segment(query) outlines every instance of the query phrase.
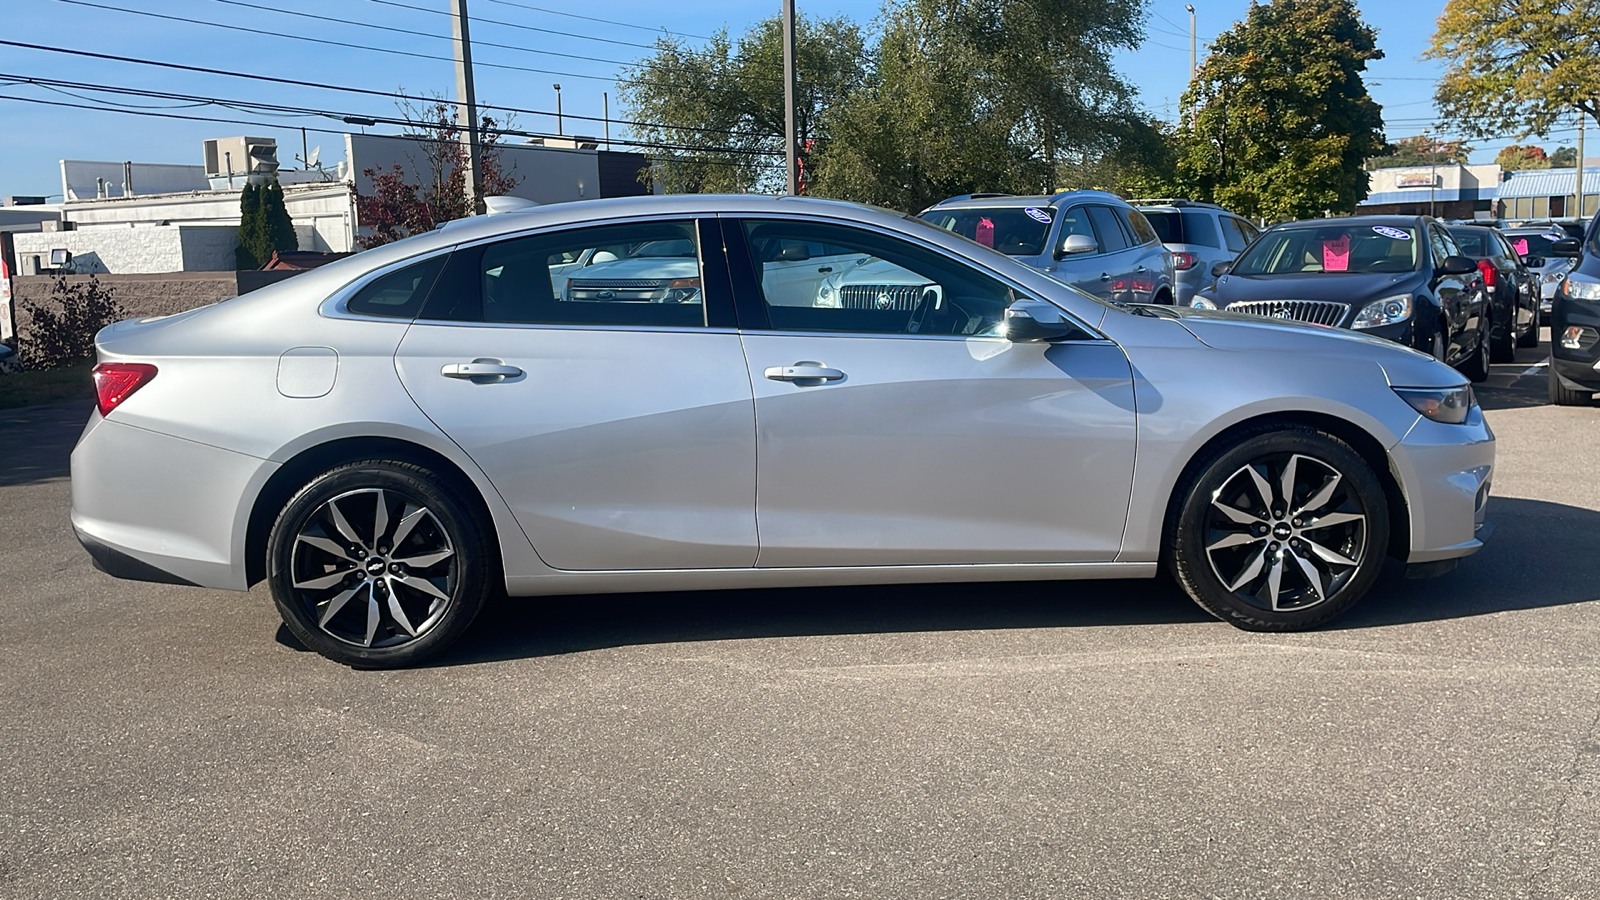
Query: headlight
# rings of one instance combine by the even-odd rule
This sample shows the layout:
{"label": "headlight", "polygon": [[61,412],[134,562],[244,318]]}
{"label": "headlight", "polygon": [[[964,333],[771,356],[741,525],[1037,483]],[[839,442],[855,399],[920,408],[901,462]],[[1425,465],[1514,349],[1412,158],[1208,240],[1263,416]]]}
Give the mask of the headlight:
{"label": "headlight", "polygon": [[1575,299],[1589,301],[1600,301],[1600,283],[1588,277],[1574,274],[1568,274],[1562,288],[1568,297]]}
{"label": "headlight", "polygon": [[1217,309],[1216,304],[1211,300],[1202,296],[1196,296],[1192,298],[1190,305],[1193,308],[1213,310]]}
{"label": "headlight", "polygon": [[1395,392],[1422,415],[1434,421],[1450,424],[1462,424],[1477,401],[1469,384],[1453,388],[1435,389],[1411,388],[1394,388]]}
{"label": "headlight", "polygon": [[663,302],[670,303],[699,303],[700,283],[698,278],[672,280],[669,284],[667,292]]}
{"label": "headlight", "polygon": [[1357,329],[1369,329],[1405,321],[1412,315],[1412,299],[1409,293],[1385,298],[1366,304],[1356,315],[1351,327]]}
{"label": "headlight", "polygon": [[1566,276],[1566,272],[1562,271],[1556,271],[1547,273],[1542,276],[1543,283],[1555,283],[1560,282]]}

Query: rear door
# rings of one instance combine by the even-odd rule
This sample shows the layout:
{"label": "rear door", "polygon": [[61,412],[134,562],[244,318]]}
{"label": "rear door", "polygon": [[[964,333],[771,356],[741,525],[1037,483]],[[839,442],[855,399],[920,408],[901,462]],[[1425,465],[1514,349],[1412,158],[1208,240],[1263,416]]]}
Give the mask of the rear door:
{"label": "rear door", "polygon": [[[455,250],[419,318],[409,329],[395,356],[402,381],[420,407],[491,479],[545,563],[558,569],[587,570],[749,567],[756,559],[753,395],[733,317],[720,236],[704,242],[692,219],[654,219],[549,231]],[[594,278],[569,271],[567,292],[555,293],[552,271],[597,256]]]}
{"label": "rear door", "polygon": [[1131,303],[1140,302],[1135,286],[1140,254],[1118,211],[1108,206],[1089,203],[1086,207],[1101,253],[1099,278],[1104,284],[1106,297],[1116,303]]}

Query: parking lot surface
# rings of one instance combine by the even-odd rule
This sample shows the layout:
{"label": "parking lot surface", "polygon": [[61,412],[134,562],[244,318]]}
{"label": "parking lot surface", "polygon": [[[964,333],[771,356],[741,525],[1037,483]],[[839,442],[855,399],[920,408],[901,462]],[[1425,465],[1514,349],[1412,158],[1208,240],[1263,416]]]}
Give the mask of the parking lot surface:
{"label": "parking lot surface", "polygon": [[1557,898],[1600,897],[1600,478],[1600,408],[1547,407],[1540,351],[1524,351],[1479,393],[1499,439],[1490,546],[1443,579],[1408,582],[1395,565],[1361,606],[1326,630],[1294,635],[1249,635],[1209,618],[1165,581],[923,586],[508,600],[485,614],[464,641],[435,666],[402,672],[350,671],[292,646],[263,588],[244,594],[115,581],[95,571],[70,532],[67,454],[88,410],[85,405],[0,412],[0,896],[11,897],[1160,898],[1167,897]]}

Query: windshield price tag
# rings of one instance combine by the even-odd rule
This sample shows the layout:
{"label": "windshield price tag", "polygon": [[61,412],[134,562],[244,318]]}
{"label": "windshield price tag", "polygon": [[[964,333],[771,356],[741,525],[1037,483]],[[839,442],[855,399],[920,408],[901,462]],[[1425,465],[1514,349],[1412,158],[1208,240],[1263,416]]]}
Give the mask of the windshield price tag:
{"label": "windshield price tag", "polygon": [[1024,211],[1026,215],[1038,222],[1046,224],[1050,224],[1053,220],[1051,214],[1047,211],[1033,207],[1027,207]]}
{"label": "windshield price tag", "polygon": [[1397,240],[1410,240],[1411,236],[1406,231],[1396,228],[1388,226],[1373,226],[1372,230],[1377,234]]}

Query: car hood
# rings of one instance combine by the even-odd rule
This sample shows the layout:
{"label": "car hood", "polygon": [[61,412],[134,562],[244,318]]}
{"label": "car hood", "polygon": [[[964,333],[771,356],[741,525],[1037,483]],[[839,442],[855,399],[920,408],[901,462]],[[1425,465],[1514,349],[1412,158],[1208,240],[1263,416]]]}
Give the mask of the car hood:
{"label": "car hood", "polygon": [[1146,313],[1174,319],[1200,342],[1215,349],[1251,353],[1270,352],[1372,361],[1382,368],[1391,385],[1410,387],[1444,387],[1460,385],[1467,380],[1458,372],[1429,356],[1389,340],[1359,332],[1226,312],[1180,307],[1138,307]]}
{"label": "car hood", "polygon": [[1228,274],[1221,277],[1206,293],[1221,301],[1219,305],[1243,301],[1270,300],[1320,300],[1354,304],[1412,290],[1423,274],[1412,271],[1397,273],[1316,273],[1249,276]]}
{"label": "car hood", "polygon": [[871,259],[870,261],[856,265],[835,277],[835,283],[845,285],[873,284],[892,285],[919,285],[931,283],[929,279],[882,259]]}
{"label": "car hood", "polygon": [[670,257],[639,257],[628,259],[597,263],[568,273],[569,278],[576,282],[601,279],[680,279],[698,276],[699,264],[695,259]]}

